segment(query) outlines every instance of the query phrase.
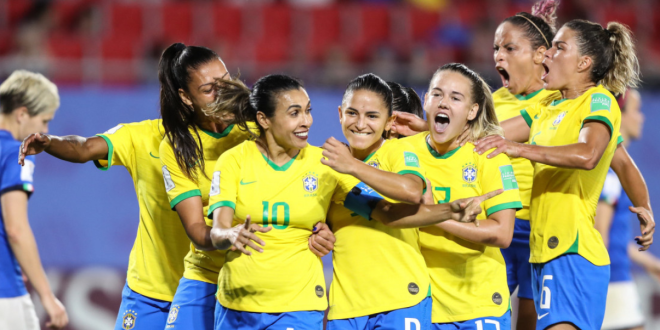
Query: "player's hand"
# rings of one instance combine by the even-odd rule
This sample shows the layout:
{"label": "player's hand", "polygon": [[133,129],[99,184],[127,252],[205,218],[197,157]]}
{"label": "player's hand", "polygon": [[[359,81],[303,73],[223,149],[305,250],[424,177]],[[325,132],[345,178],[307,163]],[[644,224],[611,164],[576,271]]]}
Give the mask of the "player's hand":
{"label": "player's hand", "polygon": [[494,197],[500,194],[505,190],[499,189],[477,197],[456,200],[450,203],[452,213],[453,211],[452,219],[460,222],[467,223],[474,222],[477,227],[479,226],[479,222],[476,219],[478,215],[482,213],[481,205],[484,201]]}
{"label": "player's hand", "polygon": [[43,152],[47,148],[51,141],[50,137],[48,135],[39,133],[34,133],[26,137],[21,144],[20,148],[19,153],[18,163],[22,166],[24,165],[24,160],[27,155],[34,155]]}
{"label": "player's hand", "polygon": [[313,233],[308,240],[309,248],[316,256],[322,257],[330,253],[334,248],[334,243],[336,242],[336,238],[326,223],[320,222],[314,226]]}
{"label": "player's hand", "polygon": [[492,135],[481,139],[475,142],[475,147],[474,151],[481,155],[485,152],[491,149],[496,148],[486,156],[487,158],[491,158],[501,153],[503,153],[512,158],[516,158],[519,157],[519,143],[514,142],[507,140],[503,137],[498,135]]}
{"label": "player's hand", "polygon": [[353,157],[348,147],[343,143],[330,136],[322,146],[324,158],[320,159],[322,163],[330,167],[339,173],[352,174],[355,167],[359,161]]}
{"label": "player's hand", "polygon": [[433,188],[431,183],[427,178],[426,181],[426,190],[422,197],[422,204],[428,205],[432,205],[435,204],[433,196]]}
{"label": "player's hand", "polygon": [[413,114],[405,112],[396,111],[393,113],[395,117],[391,128],[391,132],[392,131],[401,135],[408,136],[412,136],[422,132],[429,131],[428,123],[423,119]]}
{"label": "player's hand", "polygon": [[655,224],[653,214],[651,211],[643,207],[637,207],[629,206],[630,211],[636,214],[640,223],[640,227],[642,235],[635,237],[636,243],[642,247],[637,250],[642,251],[646,251],[650,247],[653,242],[653,236],[655,229]]}
{"label": "player's hand", "polygon": [[67,313],[65,308],[63,304],[52,294],[47,297],[41,297],[42,304],[48,315],[50,319],[46,322],[46,326],[51,329],[60,329],[65,327],[69,322]]}
{"label": "player's hand", "polygon": [[237,250],[247,255],[253,254],[245,248],[247,245],[256,251],[262,253],[263,249],[259,246],[265,246],[265,242],[253,233],[260,232],[264,233],[270,231],[273,227],[252,226],[250,215],[247,215],[245,224],[241,224],[228,229],[214,228],[213,227],[211,235],[216,237],[220,240],[224,240],[229,241],[232,250]]}

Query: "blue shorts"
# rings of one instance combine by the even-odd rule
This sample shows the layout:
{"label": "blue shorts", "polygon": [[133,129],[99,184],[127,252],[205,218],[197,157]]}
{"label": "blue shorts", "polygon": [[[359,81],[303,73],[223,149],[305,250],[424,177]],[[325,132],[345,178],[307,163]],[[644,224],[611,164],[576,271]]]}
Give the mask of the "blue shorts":
{"label": "blue shorts", "polygon": [[128,330],[132,329],[136,330],[145,329],[161,329],[165,324],[171,303],[168,301],[159,300],[147,297],[131,290],[126,283],[122,291],[122,299],[114,330]]}
{"label": "blue shorts", "polygon": [[501,252],[505,260],[507,272],[507,278],[509,289],[511,295],[518,287],[518,298],[533,299],[531,279],[531,267],[529,262],[530,254],[530,247],[529,243],[530,231],[530,222],[526,220],[522,220],[516,218],[512,243],[507,249],[502,249]]}
{"label": "blue shorts", "polygon": [[180,281],[171,306],[165,327],[165,329],[189,329],[212,330],[214,321],[215,295],[217,291],[217,284],[212,284],[200,281],[183,278]]}
{"label": "blue shorts", "polygon": [[223,307],[220,303],[216,302],[215,315],[215,330],[264,330],[268,329],[279,330],[295,329],[296,330],[323,330],[324,311],[303,311],[279,313],[259,313],[239,311],[234,310]]}
{"label": "blue shorts", "polygon": [[418,304],[411,307],[365,316],[346,319],[340,319],[328,321],[327,330],[341,330],[345,329],[354,330],[370,330],[374,329],[383,330],[431,330],[432,297],[427,297]]}
{"label": "blue shorts", "polygon": [[508,311],[500,317],[491,317],[477,318],[466,321],[449,323],[432,323],[432,330],[511,330],[511,312]]}
{"label": "blue shorts", "polygon": [[601,329],[605,312],[610,271],[610,266],[596,266],[578,254],[566,254],[543,264],[532,264],[532,282],[534,297],[534,302],[537,313],[537,329],[544,329],[552,325],[563,322],[572,324],[580,329]]}

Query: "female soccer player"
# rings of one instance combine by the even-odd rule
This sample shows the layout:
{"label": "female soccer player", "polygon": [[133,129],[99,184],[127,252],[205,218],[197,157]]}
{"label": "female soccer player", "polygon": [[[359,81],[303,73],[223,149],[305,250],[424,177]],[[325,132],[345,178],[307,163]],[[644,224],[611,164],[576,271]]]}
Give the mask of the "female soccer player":
{"label": "female soccer player", "polygon": [[[498,147],[488,157],[504,152],[511,157],[523,157],[535,162],[530,213],[532,219],[530,241],[533,295],[538,316],[537,329],[572,329],[599,328],[603,320],[609,275],[609,258],[601,237],[594,227],[595,206],[616,147],[620,124],[620,110],[610,91],[622,94],[627,86],[635,86],[638,82],[638,66],[630,31],[619,23],[611,22],[607,28],[584,20],[574,20],[565,24],[558,32],[553,41],[553,47],[545,53],[543,80],[547,89],[561,91],[561,99],[549,98],[523,111],[523,117],[531,127],[529,131],[521,130],[509,133],[516,142],[529,140],[529,144],[516,143],[502,138],[488,137],[479,142],[475,150],[481,154],[493,147]],[[653,240],[648,235],[653,226],[647,226],[640,241],[644,246]]]}
{"label": "female soccer player", "polygon": [[[245,127],[247,121],[256,121],[261,134],[256,141],[248,141],[224,153],[217,162],[214,175],[219,175],[219,185],[215,184],[211,186],[209,216],[215,220],[211,235],[214,246],[223,251],[234,245],[237,251],[228,252],[226,262],[220,273],[216,309],[216,329],[232,329],[236,328],[263,329],[271,326],[307,329],[320,329],[327,304],[321,263],[318,258],[306,252],[305,241],[315,223],[323,220],[332,201],[343,202],[346,207],[366,218],[372,217],[393,226],[410,227],[429,225],[450,219],[469,222],[481,211],[479,204],[496,193],[445,205],[430,205],[390,204],[373,195],[373,191],[352,177],[339,175],[329,167],[318,162],[329,151],[307,145],[306,141],[312,122],[309,98],[300,82],[287,76],[271,75],[260,79],[251,91],[241,84],[227,83],[220,87],[218,94],[221,104],[236,103],[243,109],[237,115],[237,124]],[[256,235],[249,230],[250,215],[261,214],[260,224],[273,227],[270,231]],[[330,152],[323,164],[336,165],[338,153]],[[330,151],[337,149],[347,151],[346,147],[331,139]]]}
{"label": "female soccer player", "polygon": [[[478,218],[479,226],[448,221],[433,227],[423,228],[421,234],[422,251],[431,277],[433,301],[433,329],[484,329],[491,323],[502,329],[510,328],[509,296],[504,261],[499,248],[507,248],[512,240],[515,212],[522,207],[511,163],[507,157],[486,158],[473,152],[473,143],[480,138],[503,134],[496,118],[489,87],[477,74],[462,64],[451,63],[443,66],[434,74],[425,98],[424,106],[430,131],[403,139],[415,146],[422,166],[426,169],[433,188],[433,194],[438,203],[447,203],[456,199],[480,195],[484,192],[503,189],[504,193],[485,202],[485,210]],[[464,147],[459,146],[462,140],[468,140]]]}
{"label": "female soccer player", "polygon": [[39,296],[50,319],[46,324],[49,328],[61,329],[67,325],[68,317],[64,307],[53,293],[41,263],[35,239],[28,221],[28,199],[33,191],[34,156],[29,156],[24,159],[25,166],[21,167],[17,162],[21,141],[30,134],[37,132],[47,134],[48,124],[53,118],[60,103],[57,87],[41,74],[20,70],[12,73],[0,86],[0,207],[2,211],[0,217],[0,329],[35,330],[40,329],[39,322],[33,305],[22,278],[23,272]]}
{"label": "female soccer player", "polygon": [[[331,205],[327,218],[337,238],[333,255],[333,284],[330,289],[330,304],[328,329],[374,329],[397,324],[404,327],[406,319],[418,321],[422,329],[428,329],[430,325],[431,299],[427,295],[429,284],[428,272],[419,247],[419,232],[417,228],[403,229],[390,227],[383,223],[362,217],[338,203]],[[394,83],[387,83],[374,74],[364,74],[350,82],[345,92],[339,111],[340,123],[352,153],[341,158],[348,162],[349,173],[376,190],[395,200],[416,204],[420,202],[425,184],[424,172],[411,145],[400,140],[386,140],[383,136],[391,126],[393,103],[406,107],[405,101],[393,102],[391,87]],[[407,93],[397,83],[393,89],[399,88],[398,96],[408,97]]]}

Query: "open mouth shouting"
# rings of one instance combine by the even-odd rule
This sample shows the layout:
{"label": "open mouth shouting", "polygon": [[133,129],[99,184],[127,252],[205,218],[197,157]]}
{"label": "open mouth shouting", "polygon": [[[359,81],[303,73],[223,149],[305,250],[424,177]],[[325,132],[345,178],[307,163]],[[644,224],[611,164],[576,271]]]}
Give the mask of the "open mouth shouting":
{"label": "open mouth shouting", "polygon": [[434,123],[433,128],[436,133],[440,134],[444,133],[449,125],[450,121],[450,119],[448,115],[444,113],[440,112],[438,113],[437,113],[434,119]]}
{"label": "open mouth shouting", "polygon": [[541,78],[543,81],[547,82],[546,79],[549,73],[549,69],[544,60],[542,63],[543,69],[544,67],[544,72]]}
{"label": "open mouth shouting", "polygon": [[496,67],[496,68],[501,77],[502,80],[502,84],[504,88],[508,88],[509,86],[509,79],[510,77],[508,73],[503,67],[497,66]]}

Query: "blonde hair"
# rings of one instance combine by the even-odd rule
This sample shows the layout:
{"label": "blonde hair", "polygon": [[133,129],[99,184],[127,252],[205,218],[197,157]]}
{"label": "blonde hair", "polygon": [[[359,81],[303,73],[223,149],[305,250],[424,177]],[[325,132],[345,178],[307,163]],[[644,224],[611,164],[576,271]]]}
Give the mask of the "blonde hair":
{"label": "blonde hair", "polygon": [[467,138],[467,142],[475,142],[484,137],[492,135],[497,135],[504,136],[503,130],[500,126],[496,114],[492,94],[488,85],[478,74],[462,64],[456,63],[451,63],[444,65],[435,72],[433,77],[443,71],[450,71],[459,73],[470,80],[472,84],[471,89],[471,93],[473,98],[473,102],[478,104],[479,108],[477,114],[474,119],[468,121]]}
{"label": "blonde hair", "polygon": [[0,85],[0,112],[3,114],[8,114],[20,107],[26,107],[29,115],[34,116],[43,113],[53,112],[60,106],[60,100],[57,86],[41,74],[31,72],[24,70],[16,70]]}

